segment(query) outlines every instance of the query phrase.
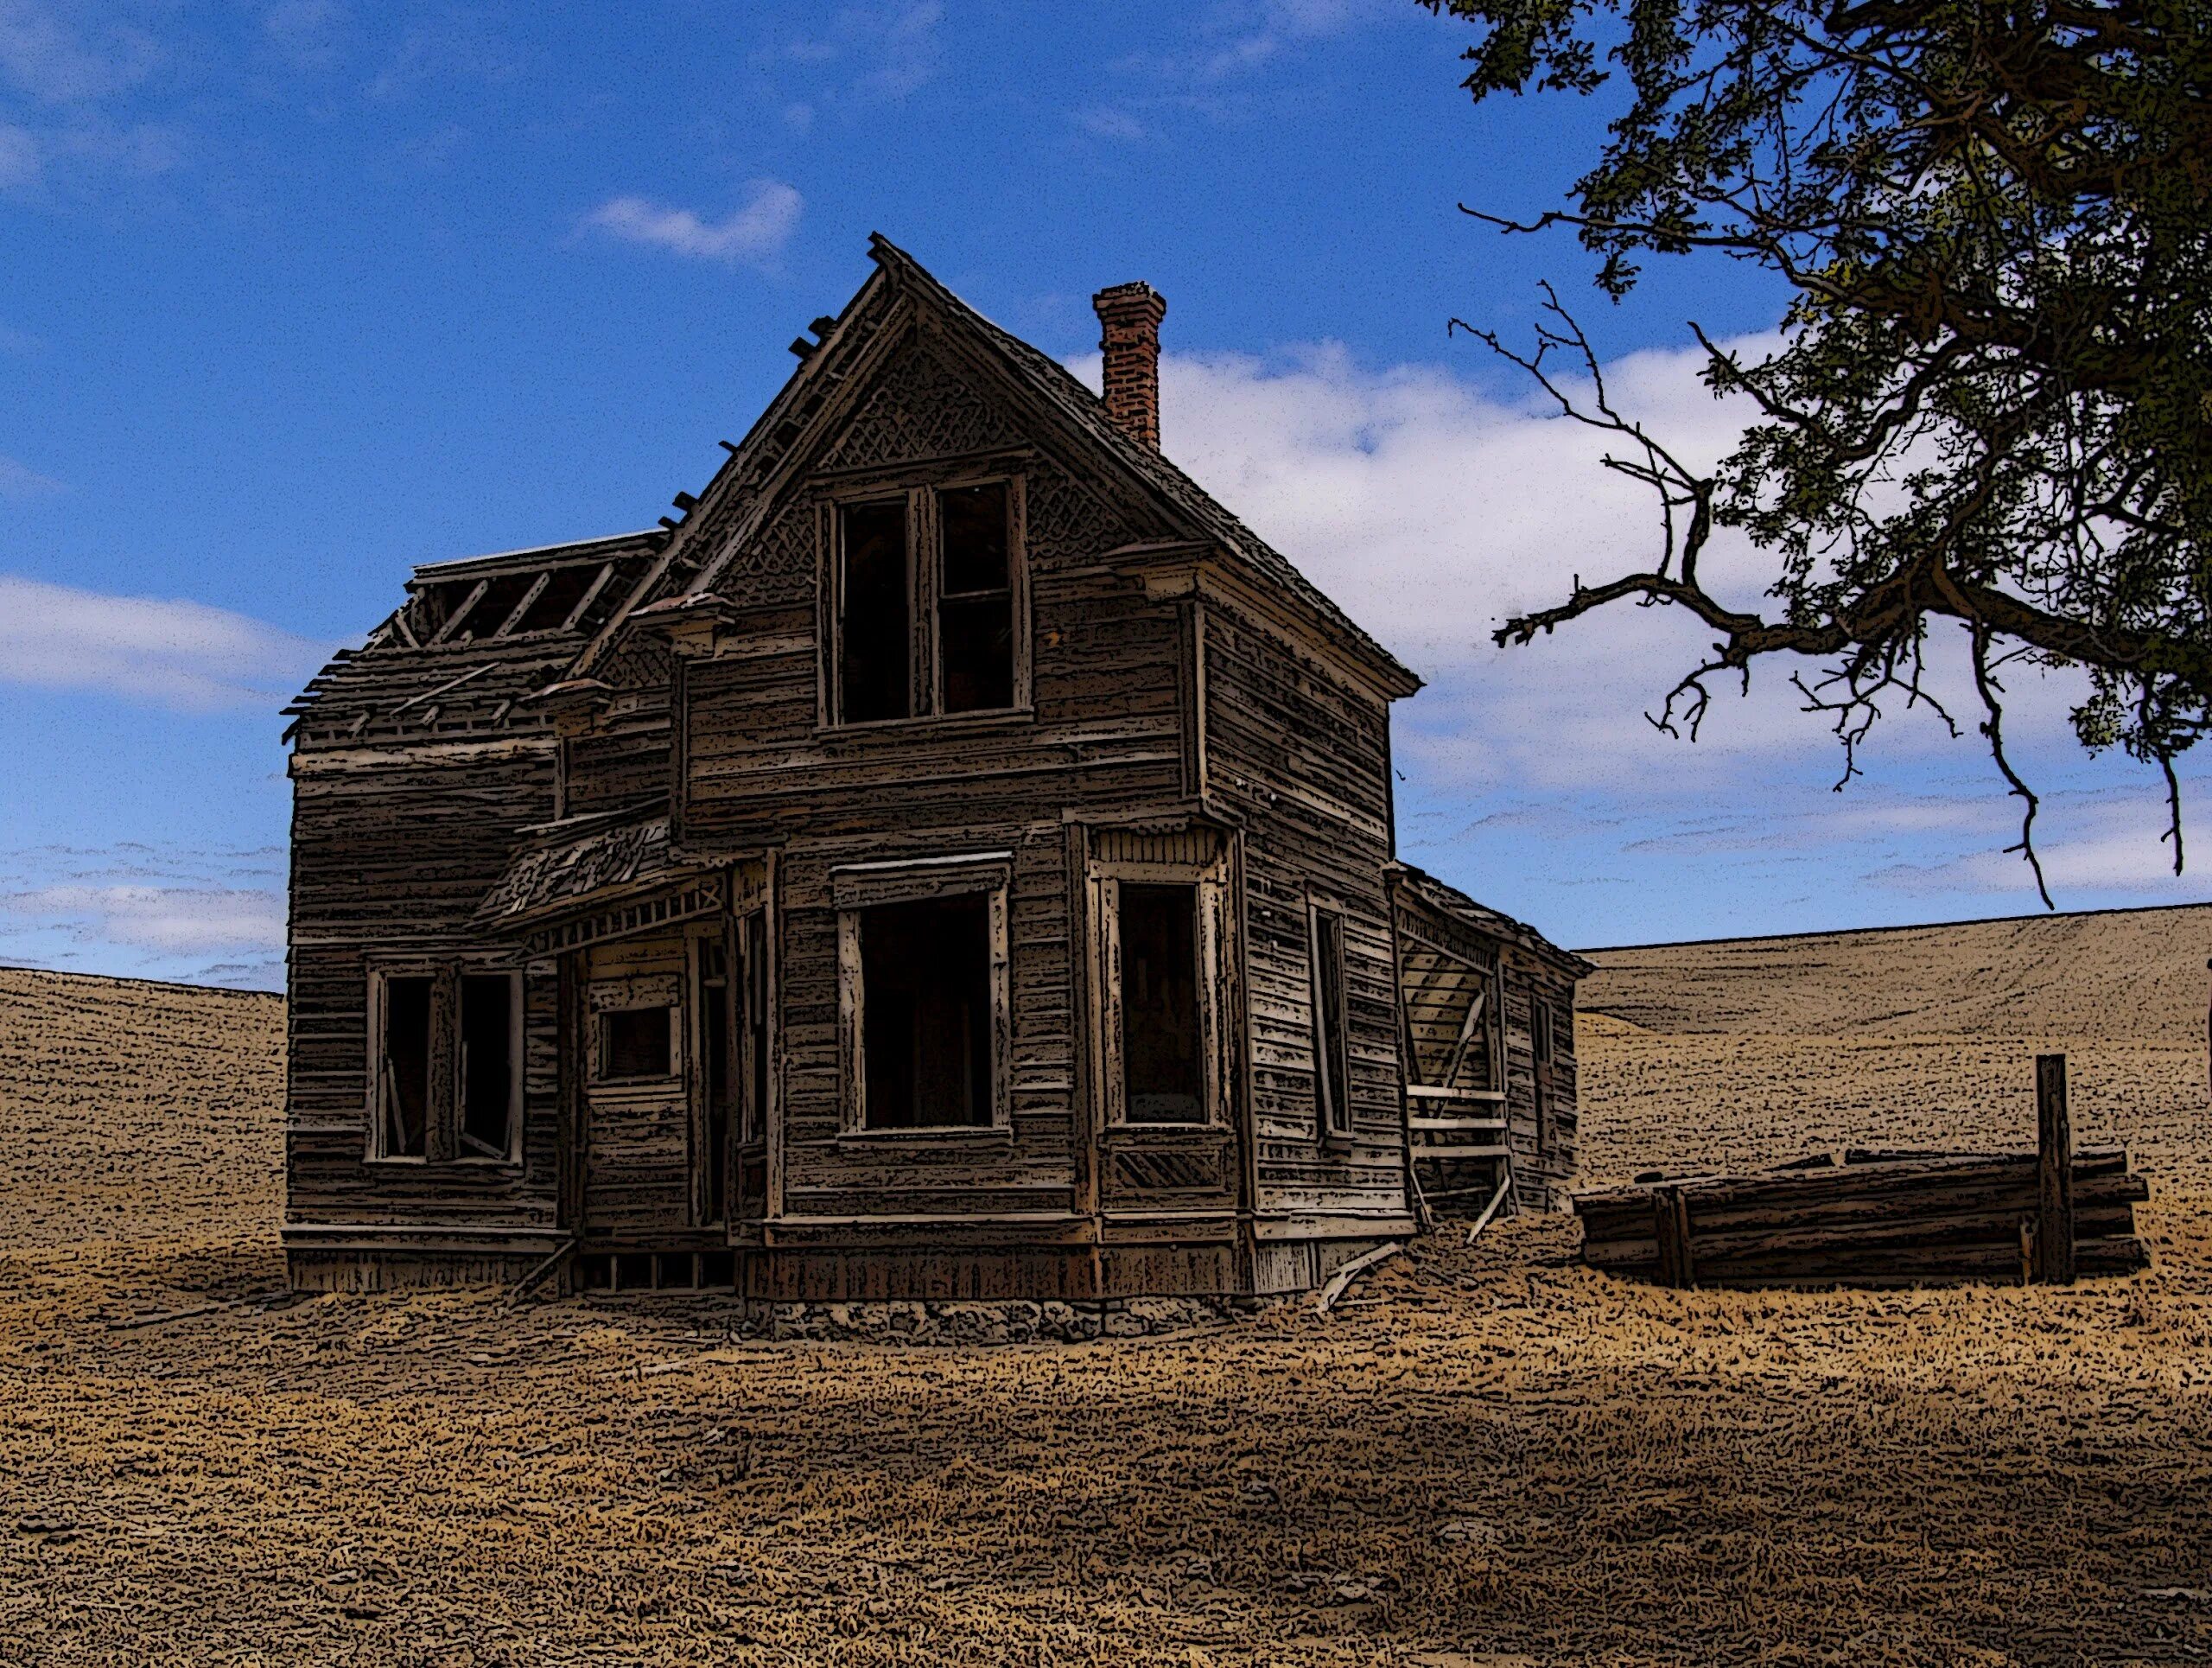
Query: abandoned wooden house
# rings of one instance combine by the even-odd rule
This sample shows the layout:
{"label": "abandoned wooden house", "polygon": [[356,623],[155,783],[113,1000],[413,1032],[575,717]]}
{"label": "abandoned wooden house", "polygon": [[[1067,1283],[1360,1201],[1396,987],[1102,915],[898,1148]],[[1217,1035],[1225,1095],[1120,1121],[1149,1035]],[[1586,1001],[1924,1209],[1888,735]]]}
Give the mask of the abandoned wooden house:
{"label": "abandoned wooden house", "polygon": [[286,1245],[293,1281],[308,1288],[542,1278],[563,1289],[725,1288],[772,1300],[1223,1295],[1296,1290],[1417,1223],[1423,1187],[1548,1201],[1574,1162],[1574,958],[1395,858],[1389,712],[1420,681],[1159,452],[1159,295],[1140,283],[1101,291],[1105,396],[969,308],[880,238],[866,283],[792,346],[799,366],[705,488],[654,531],[417,568],[398,611],[317,676],[294,706]]}

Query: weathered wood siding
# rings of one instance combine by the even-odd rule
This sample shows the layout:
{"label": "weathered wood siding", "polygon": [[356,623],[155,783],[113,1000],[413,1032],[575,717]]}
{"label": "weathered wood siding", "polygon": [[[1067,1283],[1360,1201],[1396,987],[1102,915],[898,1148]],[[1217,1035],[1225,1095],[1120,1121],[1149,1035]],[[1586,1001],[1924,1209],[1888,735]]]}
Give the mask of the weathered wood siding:
{"label": "weathered wood siding", "polygon": [[488,948],[469,926],[470,914],[504,868],[518,829],[551,815],[554,765],[550,736],[506,739],[458,757],[441,756],[435,744],[303,752],[295,769],[288,1024],[287,1222],[499,1231],[554,1228],[558,1168],[558,972],[550,962],[530,968],[524,979],[524,1103],[520,1164],[371,1160],[369,971],[378,957],[402,955],[433,959]]}
{"label": "weathered wood siding", "polygon": [[[1407,1207],[1395,972],[1383,870],[1391,856],[1388,706],[1380,697],[1362,692],[1216,601],[1202,604],[1205,788],[1246,825],[1243,844],[1244,977],[1247,989],[1255,1208],[1263,1215],[1401,1213]],[[1317,1081],[1310,905],[1342,913],[1351,1136],[1336,1138],[1325,1130]]]}

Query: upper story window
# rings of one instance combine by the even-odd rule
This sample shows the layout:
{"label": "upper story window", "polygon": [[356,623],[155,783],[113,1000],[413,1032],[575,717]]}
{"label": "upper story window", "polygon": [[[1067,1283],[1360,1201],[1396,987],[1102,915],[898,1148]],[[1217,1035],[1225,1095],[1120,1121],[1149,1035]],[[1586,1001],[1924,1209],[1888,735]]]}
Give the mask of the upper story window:
{"label": "upper story window", "polygon": [[833,608],[826,684],[831,723],[841,725],[1018,710],[1027,703],[1020,482],[996,480],[912,489],[840,503],[834,513]]}

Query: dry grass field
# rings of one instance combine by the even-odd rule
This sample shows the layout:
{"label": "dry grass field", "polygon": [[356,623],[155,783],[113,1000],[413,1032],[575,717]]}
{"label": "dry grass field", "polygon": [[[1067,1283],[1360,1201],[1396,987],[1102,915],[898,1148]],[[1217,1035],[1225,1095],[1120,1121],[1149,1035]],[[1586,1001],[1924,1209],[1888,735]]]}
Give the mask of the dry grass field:
{"label": "dry grass field", "polygon": [[0,971],[0,1664],[1844,1664],[2182,1663],[2212,1654],[2212,1165],[2202,1035],[2211,909],[1606,954],[1580,1022],[1589,1174],[1761,1163],[1843,1143],[2030,1145],[2029,1055],[2061,1047],[2073,1058],[2076,1131],[2127,1139],[2153,1177],[2149,1273],[2064,1291],[1991,1288],[1878,1293],[1677,1293],[1613,1282],[1576,1265],[1572,1221],[1535,1218],[1419,1244],[1325,1320],[1299,1306],[1178,1336],[1077,1346],[906,1349],[733,1340],[710,1303],[578,1299],[507,1311],[492,1294],[333,1296],[269,1307],[278,1278],[280,1006],[270,998]]}

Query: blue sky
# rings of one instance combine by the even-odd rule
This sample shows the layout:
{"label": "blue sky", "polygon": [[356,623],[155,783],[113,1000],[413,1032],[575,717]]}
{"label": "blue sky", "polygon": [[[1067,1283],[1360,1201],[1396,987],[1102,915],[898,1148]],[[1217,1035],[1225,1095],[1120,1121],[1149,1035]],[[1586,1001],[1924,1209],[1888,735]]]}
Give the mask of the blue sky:
{"label": "blue sky", "polygon": [[[1405,853],[1570,943],[1595,944],[2012,913],[2035,906],[2017,859],[2001,856],[2014,818],[1975,742],[1909,717],[1877,740],[1865,780],[1836,796],[1834,745],[1777,687],[1722,703],[1694,748],[1657,735],[1642,720],[1697,638],[1648,613],[1502,657],[1486,646],[1491,619],[1640,551],[1649,520],[1447,317],[1526,328],[1541,277],[1560,280],[1639,405],[1693,450],[1719,451],[1732,420],[1697,389],[1684,324],[1754,338],[1779,315],[1772,287],[1723,262],[1662,265],[1625,306],[1599,300],[1569,239],[1501,239],[1455,212],[1461,200],[1527,213],[1553,203],[1596,139],[1597,111],[1554,99],[1471,108],[1456,86],[1464,31],[1403,0],[1243,0],[1078,8],[906,0],[830,5],[454,6],[315,0],[0,0],[0,961],[236,983],[280,983],[286,797],[276,709],[331,646],[356,640],[391,607],[410,563],[650,525],[677,488],[696,490],[791,368],[785,343],[866,277],[865,234],[886,232],[986,313],[1084,369],[1096,346],[1090,292],[1137,277],[1166,294],[1166,446],[1433,680],[1397,723]],[[2050,793],[2044,841],[2063,907],[2182,901],[2206,894],[2164,873],[2155,780],[2125,761],[2085,761],[2064,734],[2063,687],[2016,689],[2022,759]]]}

